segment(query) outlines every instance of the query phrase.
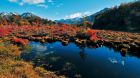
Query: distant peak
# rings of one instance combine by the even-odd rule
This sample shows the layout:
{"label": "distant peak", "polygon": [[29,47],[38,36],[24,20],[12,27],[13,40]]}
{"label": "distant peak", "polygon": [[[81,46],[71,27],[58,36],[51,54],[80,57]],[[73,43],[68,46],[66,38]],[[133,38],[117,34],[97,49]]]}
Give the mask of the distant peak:
{"label": "distant peak", "polygon": [[0,15],[3,16],[7,16],[16,15],[20,15],[18,13],[14,12],[1,12]]}
{"label": "distant peak", "polygon": [[19,14],[15,12],[11,12],[8,14],[15,15],[19,15]]}
{"label": "distant peak", "polygon": [[0,15],[4,16],[10,14],[7,12],[1,12]]}
{"label": "distant peak", "polygon": [[37,16],[31,12],[26,12],[20,15],[24,18],[29,17],[39,17]]}

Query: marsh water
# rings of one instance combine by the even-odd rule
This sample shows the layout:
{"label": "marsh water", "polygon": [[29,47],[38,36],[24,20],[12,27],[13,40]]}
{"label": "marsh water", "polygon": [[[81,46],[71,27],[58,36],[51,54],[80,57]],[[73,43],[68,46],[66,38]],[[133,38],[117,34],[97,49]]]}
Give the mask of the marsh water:
{"label": "marsh water", "polygon": [[30,44],[28,45],[32,46],[32,49],[28,52],[22,54],[21,57],[22,58],[27,61],[31,61],[33,62],[35,66],[41,66],[45,68],[46,70],[53,71],[57,74],[60,75],[65,75],[70,78],[140,78],[140,58],[126,54],[126,56],[122,56],[120,53],[120,52],[115,51],[112,49],[104,46],[98,47],[100,48],[90,47],[91,48],[85,47],[80,47],[73,43],[70,43],[66,46],[64,46],[60,43],[62,42],[46,43],[42,44],[38,42],[30,42]]}

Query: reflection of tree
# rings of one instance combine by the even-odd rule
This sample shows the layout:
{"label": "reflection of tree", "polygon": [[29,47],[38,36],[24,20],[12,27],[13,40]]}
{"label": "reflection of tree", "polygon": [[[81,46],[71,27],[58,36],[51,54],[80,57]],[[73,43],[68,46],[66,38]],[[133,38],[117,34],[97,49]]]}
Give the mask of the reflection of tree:
{"label": "reflection of tree", "polygon": [[84,47],[80,47],[80,51],[79,54],[82,60],[85,60],[86,58],[85,50]]}
{"label": "reflection of tree", "polygon": [[126,52],[120,52],[120,53],[122,57],[126,57]]}
{"label": "reflection of tree", "polygon": [[125,57],[122,57],[121,63],[124,67],[125,65]]}

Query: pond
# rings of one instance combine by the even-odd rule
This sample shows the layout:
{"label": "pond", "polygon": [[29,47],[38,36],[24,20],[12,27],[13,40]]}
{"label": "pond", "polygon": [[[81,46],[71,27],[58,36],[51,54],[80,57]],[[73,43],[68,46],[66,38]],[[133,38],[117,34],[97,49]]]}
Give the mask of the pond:
{"label": "pond", "polygon": [[32,46],[32,48],[30,52],[22,53],[21,58],[22,58],[27,61],[31,61],[33,62],[35,66],[41,66],[45,68],[46,70],[53,71],[57,74],[60,75],[65,75],[69,77],[70,78],[140,78],[140,58],[136,57],[137,56],[132,56],[128,54],[125,57],[123,56],[118,52],[117,52],[110,48],[103,46],[102,46],[98,48],[92,47],[93,48],[84,47],[80,47],[73,43],[70,43],[66,46],[64,46],[60,43],[62,42],[46,43],[42,44],[38,42],[30,42],[30,44],[28,45]]}

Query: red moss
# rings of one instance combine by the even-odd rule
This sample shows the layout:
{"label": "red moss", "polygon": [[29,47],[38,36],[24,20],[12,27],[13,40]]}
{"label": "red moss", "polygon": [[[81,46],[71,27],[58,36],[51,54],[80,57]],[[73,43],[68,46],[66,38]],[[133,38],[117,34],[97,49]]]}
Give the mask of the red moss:
{"label": "red moss", "polygon": [[0,37],[4,37],[8,35],[9,33],[9,32],[8,28],[0,27]]}
{"label": "red moss", "polygon": [[20,38],[18,38],[14,37],[13,40],[14,43],[19,43],[23,45],[27,45],[28,44],[28,40]]}
{"label": "red moss", "polygon": [[96,34],[97,32],[93,30],[89,29],[87,29],[86,33],[90,36],[90,40],[94,41],[99,40],[99,37],[98,39]]}

